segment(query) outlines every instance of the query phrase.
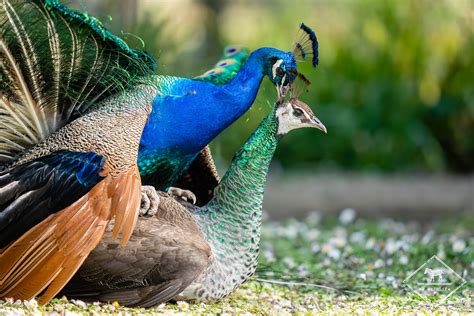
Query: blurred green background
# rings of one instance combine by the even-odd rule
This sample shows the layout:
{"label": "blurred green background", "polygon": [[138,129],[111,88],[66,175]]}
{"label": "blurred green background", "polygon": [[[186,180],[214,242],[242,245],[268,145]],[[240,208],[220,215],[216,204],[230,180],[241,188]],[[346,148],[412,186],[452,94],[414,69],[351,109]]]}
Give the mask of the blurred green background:
{"label": "blurred green background", "polygon": [[[252,49],[268,46],[290,51],[296,38],[299,23],[303,21],[316,31],[320,47],[320,65],[314,69],[302,62],[298,67],[312,82],[308,92],[300,98],[309,104],[328,129],[327,135],[308,129],[296,131],[282,141],[275,158],[286,169],[434,173],[471,173],[474,169],[474,8],[471,0],[435,1],[421,0],[401,1],[358,0],[318,1],[170,0],[108,1],[84,0],[78,8],[91,12],[134,47],[143,47],[159,58],[159,73],[190,77],[197,75],[212,67],[226,44],[242,44]],[[221,162],[228,162],[236,150],[268,112],[277,96],[273,87],[266,78],[257,99],[250,111],[218,137],[212,144],[214,153]]]}

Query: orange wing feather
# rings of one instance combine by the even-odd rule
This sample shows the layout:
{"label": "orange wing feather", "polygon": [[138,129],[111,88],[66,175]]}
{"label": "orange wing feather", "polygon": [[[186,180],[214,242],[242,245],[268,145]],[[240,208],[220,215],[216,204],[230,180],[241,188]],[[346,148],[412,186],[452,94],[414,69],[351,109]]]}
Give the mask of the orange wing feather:
{"label": "orange wing feather", "polygon": [[94,187],[84,196],[66,208],[50,216],[30,230],[17,240],[0,251],[0,297],[13,297],[17,299],[30,299],[42,293],[40,304],[46,303],[59,292],[75,273],[100,240],[109,221],[113,218],[117,218],[114,229],[116,235],[121,234],[121,244],[126,245],[137,221],[141,192],[141,181],[136,164],[129,172],[114,179],[109,175]]}

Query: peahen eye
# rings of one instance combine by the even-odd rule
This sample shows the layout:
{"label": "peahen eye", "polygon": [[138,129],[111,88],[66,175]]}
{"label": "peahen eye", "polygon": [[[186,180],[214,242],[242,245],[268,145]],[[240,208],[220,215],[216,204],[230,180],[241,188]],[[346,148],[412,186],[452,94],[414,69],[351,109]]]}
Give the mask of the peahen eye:
{"label": "peahen eye", "polygon": [[297,108],[295,108],[293,112],[296,117],[299,117],[303,115],[304,113],[301,109]]}

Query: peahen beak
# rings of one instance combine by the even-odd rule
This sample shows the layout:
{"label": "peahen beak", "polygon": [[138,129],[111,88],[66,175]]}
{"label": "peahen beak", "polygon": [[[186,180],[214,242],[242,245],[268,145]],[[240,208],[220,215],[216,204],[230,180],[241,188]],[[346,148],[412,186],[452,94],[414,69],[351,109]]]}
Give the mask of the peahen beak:
{"label": "peahen beak", "polygon": [[310,125],[313,127],[318,129],[327,134],[327,130],[323,123],[315,116],[313,115],[311,118]]}

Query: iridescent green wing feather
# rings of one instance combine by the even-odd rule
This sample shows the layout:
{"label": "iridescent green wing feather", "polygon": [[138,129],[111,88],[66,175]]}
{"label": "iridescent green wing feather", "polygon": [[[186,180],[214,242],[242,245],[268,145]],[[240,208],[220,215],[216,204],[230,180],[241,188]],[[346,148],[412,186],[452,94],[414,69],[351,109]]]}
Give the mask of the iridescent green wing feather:
{"label": "iridescent green wing feather", "polygon": [[48,137],[52,133],[86,111],[94,104],[135,84],[154,71],[157,63],[149,54],[129,48],[122,40],[106,30],[100,22],[87,14],[71,10],[55,0],[0,0],[0,163],[8,161],[18,153]]}
{"label": "iridescent green wing feather", "polygon": [[225,84],[234,78],[249,57],[250,51],[246,48],[239,45],[235,45],[231,46],[227,46],[224,50],[224,52],[220,59],[213,68],[201,75],[194,78],[194,79],[203,81],[207,81],[213,83],[217,85],[221,85]]}

